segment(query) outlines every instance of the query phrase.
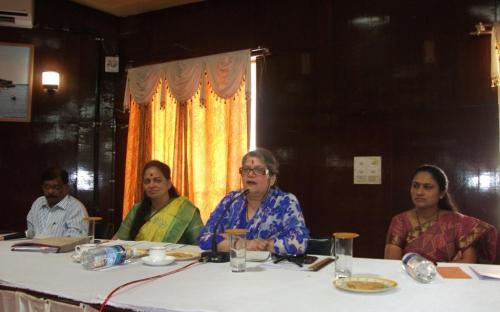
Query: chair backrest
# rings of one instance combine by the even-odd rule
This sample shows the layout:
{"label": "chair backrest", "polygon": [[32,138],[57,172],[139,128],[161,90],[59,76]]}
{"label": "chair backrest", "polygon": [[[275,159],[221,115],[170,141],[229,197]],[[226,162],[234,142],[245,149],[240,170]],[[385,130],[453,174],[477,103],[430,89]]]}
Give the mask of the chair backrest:
{"label": "chair backrest", "polygon": [[324,255],[328,256],[332,255],[332,238],[310,238],[308,241],[306,250],[306,254]]}

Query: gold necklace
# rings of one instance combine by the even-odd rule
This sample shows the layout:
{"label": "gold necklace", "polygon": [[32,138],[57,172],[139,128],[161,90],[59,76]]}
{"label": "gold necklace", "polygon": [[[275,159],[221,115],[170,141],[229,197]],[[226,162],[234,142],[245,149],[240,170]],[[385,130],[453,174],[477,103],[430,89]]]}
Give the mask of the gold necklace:
{"label": "gold necklace", "polygon": [[[434,216],[436,217],[434,221],[437,222],[439,218],[439,209],[428,219],[427,220],[424,224],[424,225],[432,221],[433,221]],[[421,229],[423,229],[422,224],[420,220],[420,218],[416,210],[415,212],[418,224]]]}

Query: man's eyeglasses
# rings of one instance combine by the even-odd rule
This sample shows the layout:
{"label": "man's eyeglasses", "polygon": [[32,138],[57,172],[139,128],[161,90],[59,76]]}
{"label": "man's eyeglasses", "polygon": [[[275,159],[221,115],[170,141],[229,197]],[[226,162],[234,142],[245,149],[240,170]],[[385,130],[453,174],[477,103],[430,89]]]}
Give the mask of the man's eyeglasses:
{"label": "man's eyeglasses", "polygon": [[265,168],[258,167],[254,168],[243,167],[239,169],[239,174],[247,176],[251,173],[249,172],[253,172],[254,175],[260,176],[269,174],[269,169]]}
{"label": "man's eyeglasses", "polygon": [[275,264],[286,260],[287,261],[295,264],[300,267],[301,267],[305,264],[309,265],[310,264],[314,263],[318,258],[319,257],[303,254],[290,255],[284,254],[280,254],[272,253],[271,255],[272,259]]}
{"label": "man's eyeglasses", "polygon": [[62,184],[42,184],[42,188],[43,190],[48,191],[53,190],[58,191],[62,190],[63,186]]}

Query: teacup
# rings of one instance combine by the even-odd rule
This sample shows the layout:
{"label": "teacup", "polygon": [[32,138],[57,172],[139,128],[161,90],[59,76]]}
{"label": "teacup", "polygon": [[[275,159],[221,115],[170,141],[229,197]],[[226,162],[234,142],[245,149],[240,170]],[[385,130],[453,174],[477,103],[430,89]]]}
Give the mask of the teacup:
{"label": "teacup", "polygon": [[79,258],[81,256],[83,252],[97,247],[97,244],[91,243],[86,243],[88,244],[83,244],[75,246],[75,252]]}
{"label": "teacup", "polygon": [[152,262],[160,262],[164,260],[166,256],[166,252],[167,248],[164,246],[154,246],[149,248],[149,256]]}

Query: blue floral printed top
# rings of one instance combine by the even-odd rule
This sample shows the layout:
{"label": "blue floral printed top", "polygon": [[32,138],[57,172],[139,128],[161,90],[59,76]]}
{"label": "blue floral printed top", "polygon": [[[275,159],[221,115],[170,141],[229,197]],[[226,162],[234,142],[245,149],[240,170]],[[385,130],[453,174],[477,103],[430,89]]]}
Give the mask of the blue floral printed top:
{"label": "blue floral printed top", "polygon": [[[201,232],[198,238],[201,248],[205,250],[211,249],[212,236],[215,225],[220,218],[226,206],[231,203],[230,207],[221,220],[217,233],[223,233],[226,229],[235,228],[243,228],[247,229],[247,239],[261,239],[266,240],[272,238],[274,239],[274,252],[280,254],[301,254],[305,253],[309,232],[305,224],[304,218],[298,200],[293,194],[281,191],[279,188],[272,188],[251,220],[246,221],[246,201],[244,196],[237,197],[231,204],[232,199],[241,194],[239,191],[234,191],[227,194],[218,205],[210,217],[207,223]],[[221,242],[224,238],[218,234],[216,238],[217,243]]]}

